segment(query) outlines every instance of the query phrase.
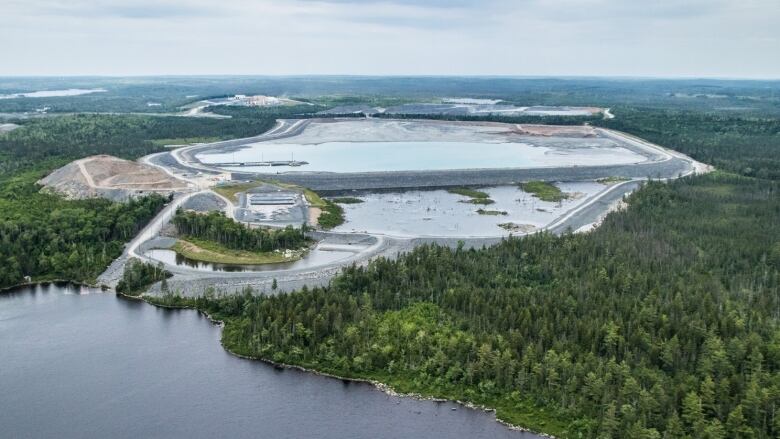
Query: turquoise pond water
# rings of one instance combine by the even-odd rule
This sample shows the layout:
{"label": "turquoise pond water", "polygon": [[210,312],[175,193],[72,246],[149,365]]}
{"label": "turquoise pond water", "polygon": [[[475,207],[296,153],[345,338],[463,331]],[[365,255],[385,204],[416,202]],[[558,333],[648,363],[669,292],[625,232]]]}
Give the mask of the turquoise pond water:
{"label": "turquoise pond water", "polygon": [[429,141],[421,142],[405,141],[401,142],[330,142],[314,144],[257,143],[236,151],[227,152],[213,151],[199,154],[198,159],[205,163],[276,161],[296,160],[309,162],[307,165],[296,167],[283,166],[273,167],[246,167],[226,168],[262,172],[308,171],[313,172],[369,172],[386,171],[529,167],[633,163],[637,161],[637,155],[623,148],[602,148],[596,147],[564,149],[530,145],[525,143],[497,143]]}

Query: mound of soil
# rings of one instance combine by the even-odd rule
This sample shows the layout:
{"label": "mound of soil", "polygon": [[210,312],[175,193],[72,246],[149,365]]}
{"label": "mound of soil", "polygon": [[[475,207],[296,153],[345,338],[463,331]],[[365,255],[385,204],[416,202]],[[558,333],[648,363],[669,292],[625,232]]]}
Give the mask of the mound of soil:
{"label": "mound of soil", "polygon": [[79,199],[101,197],[117,201],[124,201],[134,197],[154,193],[167,194],[187,188],[187,184],[156,167],[107,155],[96,155],[72,162],[65,166],[56,170],[38,182],[43,185],[45,190],[60,194],[70,199]]}

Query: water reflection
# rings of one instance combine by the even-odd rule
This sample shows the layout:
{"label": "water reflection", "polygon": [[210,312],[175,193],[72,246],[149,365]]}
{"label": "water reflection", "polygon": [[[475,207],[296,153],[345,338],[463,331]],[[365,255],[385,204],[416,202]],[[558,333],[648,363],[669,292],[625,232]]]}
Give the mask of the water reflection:
{"label": "water reflection", "polygon": [[364,232],[402,236],[492,237],[509,235],[511,231],[499,226],[504,223],[532,226],[537,231],[606,187],[601,184],[593,182],[558,183],[561,190],[573,196],[561,202],[549,202],[543,201],[523,191],[517,186],[503,186],[479,189],[487,194],[494,204],[482,205],[467,203],[468,197],[438,190],[373,193],[359,196],[363,203],[341,205],[346,213],[346,222],[333,230],[339,232]]}
{"label": "water reflection", "polygon": [[378,141],[374,142],[327,142],[314,144],[274,143],[263,142],[250,145],[237,151],[223,152],[217,150],[201,152],[196,157],[204,163],[213,164],[225,163],[298,160],[309,163],[302,166],[246,166],[225,168],[242,171],[272,173],[295,171],[318,172],[364,172],[502,168],[608,164],[625,164],[643,161],[642,157],[625,148],[592,146],[585,148],[559,149],[518,142],[501,143],[449,141],[405,141],[389,142]]}
{"label": "water reflection", "polygon": [[192,310],[163,310],[144,303],[115,299],[112,294],[89,288],[86,294],[72,294],[81,287],[60,285],[26,287],[0,295],[0,427],[0,437],[77,438],[297,438],[348,439],[367,438],[538,439],[535,435],[512,431],[495,422],[492,414],[448,404],[388,396],[365,384],[344,384],[337,380],[293,370],[280,371],[263,363],[241,359],[226,352],[219,343],[221,330]]}
{"label": "water reflection", "polygon": [[327,264],[348,258],[355,253],[347,251],[327,251],[314,248],[307,253],[304,257],[299,260],[290,262],[273,264],[253,265],[223,264],[203,262],[184,257],[172,250],[166,249],[155,249],[147,251],[145,255],[153,259],[172,265],[191,268],[203,271],[225,272],[268,271],[284,270],[314,267]]}

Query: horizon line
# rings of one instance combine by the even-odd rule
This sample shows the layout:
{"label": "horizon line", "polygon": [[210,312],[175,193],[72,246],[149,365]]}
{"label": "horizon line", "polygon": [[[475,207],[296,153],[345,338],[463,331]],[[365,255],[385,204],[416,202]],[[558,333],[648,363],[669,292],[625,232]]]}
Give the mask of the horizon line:
{"label": "horizon line", "polygon": [[182,74],[4,74],[0,73],[0,79],[13,78],[46,78],[50,79],[85,78],[180,78],[195,77],[228,78],[341,78],[455,78],[478,79],[598,79],[621,80],[710,80],[733,81],[780,81],[780,76],[740,76],[674,75],[566,75],[559,74],[543,75],[482,74],[361,74],[339,73],[293,74],[244,74],[240,73],[218,74],[211,73],[205,74],[194,73]]}

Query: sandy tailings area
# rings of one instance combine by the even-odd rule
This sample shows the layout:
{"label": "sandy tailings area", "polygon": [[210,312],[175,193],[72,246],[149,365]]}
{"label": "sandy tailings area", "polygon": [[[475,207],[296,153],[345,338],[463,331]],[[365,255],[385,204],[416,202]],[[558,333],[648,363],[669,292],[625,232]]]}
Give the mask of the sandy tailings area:
{"label": "sandy tailings area", "polygon": [[117,201],[123,201],[132,197],[145,195],[149,193],[158,193],[165,194],[188,188],[186,182],[180,180],[155,167],[106,155],[97,155],[74,161],[63,167],[56,170],[38,182],[47,190],[61,194],[70,199],[77,199],[101,197]]}
{"label": "sandy tailings area", "polygon": [[545,125],[518,125],[511,131],[517,134],[535,136],[585,138],[592,138],[597,137],[597,133],[593,127],[589,126],[567,126]]}

